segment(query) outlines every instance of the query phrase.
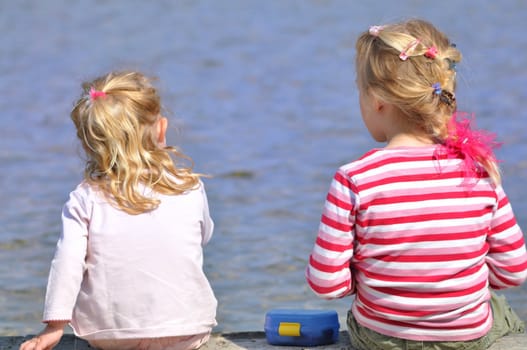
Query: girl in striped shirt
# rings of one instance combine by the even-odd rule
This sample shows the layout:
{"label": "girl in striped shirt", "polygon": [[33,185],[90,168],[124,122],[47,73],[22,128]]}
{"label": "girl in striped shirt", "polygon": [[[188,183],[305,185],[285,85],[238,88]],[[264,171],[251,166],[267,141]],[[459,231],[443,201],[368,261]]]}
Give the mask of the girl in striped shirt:
{"label": "girl in striped shirt", "polygon": [[491,134],[470,129],[470,118],[455,111],[456,64],[461,61],[461,54],[445,35],[424,20],[410,20],[402,23],[372,27],[358,38],[356,64],[361,114],[366,126],[375,141],[387,143],[385,147],[371,150],[359,159],[338,168],[329,189],[318,233],[306,273],[306,278],[312,290],[321,297],[329,299],[355,295],[348,317],[348,327],[352,344],[358,349],[405,349],[414,345],[424,349],[483,349],[508,332],[524,332],[524,325],[503,298],[490,291],[518,286],[527,279],[527,256],[523,234],[517,223],[508,199],[500,183],[500,173],[492,149],[496,145]]}

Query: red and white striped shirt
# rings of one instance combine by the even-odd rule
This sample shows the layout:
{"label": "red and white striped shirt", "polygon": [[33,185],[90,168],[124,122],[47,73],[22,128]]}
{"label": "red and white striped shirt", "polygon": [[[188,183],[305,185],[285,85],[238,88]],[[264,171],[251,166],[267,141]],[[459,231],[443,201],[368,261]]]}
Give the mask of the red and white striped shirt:
{"label": "red and white striped shirt", "polygon": [[325,204],[317,238],[307,267],[306,278],[312,290],[321,297],[328,299],[339,298],[356,293],[352,309],[355,319],[362,325],[383,334],[406,339],[429,341],[460,341],[474,339],[485,335],[492,325],[489,288],[500,289],[517,286],[527,279],[527,255],[523,235],[517,223],[507,197],[501,186],[495,186],[486,175],[467,186],[461,167],[462,159],[438,159],[435,146],[374,149],[357,160],[339,168],[334,177]]}

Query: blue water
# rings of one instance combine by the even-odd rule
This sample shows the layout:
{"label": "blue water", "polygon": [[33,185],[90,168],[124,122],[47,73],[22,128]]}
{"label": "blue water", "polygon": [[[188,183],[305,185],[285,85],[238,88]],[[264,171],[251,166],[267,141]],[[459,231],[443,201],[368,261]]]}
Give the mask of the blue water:
{"label": "blue water", "polygon": [[[80,82],[113,69],[137,69],[160,78],[159,85],[165,105],[171,112],[169,143],[178,145],[196,161],[196,170],[214,175],[206,183],[217,231],[206,251],[206,270],[219,300],[218,331],[262,330],[265,311],[279,307],[318,308],[337,309],[343,317],[351,300],[325,301],[317,299],[304,283],[304,268],[314,240],[325,194],[336,167],[361,155],[375,145],[360,120],[353,64],[355,37],[370,26],[416,16],[429,19],[448,34],[464,54],[464,62],[458,66],[459,82],[458,98],[460,109],[475,112],[480,126],[493,130],[504,144],[498,152],[505,179],[504,184],[522,227],[527,230],[527,130],[525,102],[527,98],[527,1],[421,1],[417,0],[337,1],[324,0],[214,1],[70,1],[0,1],[0,167],[0,335],[24,334],[38,331],[49,264],[60,229],[60,209],[68,194],[81,179],[82,167],[69,112],[80,91]],[[527,320],[527,286],[506,292],[521,317]]]}

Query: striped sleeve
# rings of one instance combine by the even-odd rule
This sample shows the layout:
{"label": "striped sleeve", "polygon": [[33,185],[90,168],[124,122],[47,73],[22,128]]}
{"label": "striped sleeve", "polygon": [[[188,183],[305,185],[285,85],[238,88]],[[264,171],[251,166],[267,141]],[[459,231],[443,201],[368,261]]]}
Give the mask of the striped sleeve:
{"label": "striped sleeve", "polygon": [[354,234],[354,209],[357,205],[354,187],[350,179],[343,171],[339,169],[334,177],[327,195],[317,236],[306,271],[306,279],[313,292],[320,297],[327,299],[341,298],[354,292],[354,281],[350,263],[353,256]]}
{"label": "striped sleeve", "polygon": [[501,289],[518,286],[524,282],[527,278],[527,255],[526,248],[522,231],[517,223],[510,204],[506,195],[501,187],[496,188],[498,203],[491,224],[491,230],[488,235],[487,239],[489,246],[489,251],[486,257],[486,262],[489,269],[489,278],[490,286],[495,289]]}

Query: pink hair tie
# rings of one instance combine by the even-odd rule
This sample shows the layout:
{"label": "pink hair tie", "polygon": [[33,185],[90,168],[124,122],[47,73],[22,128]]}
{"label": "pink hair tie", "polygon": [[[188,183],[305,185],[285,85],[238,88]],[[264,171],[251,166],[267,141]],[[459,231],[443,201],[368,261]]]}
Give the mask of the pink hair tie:
{"label": "pink hair tie", "polygon": [[436,47],[434,46],[432,46],[428,48],[424,55],[426,57],[431,59],[435,59],[438,53],[438,51]]}
{"label": "pink hair tie", "polygon": [[375,26],[370,26],[369,30],[369,34],[375,37],[378,37],[380,33],[380,31],[384,29],[385,27],[386,26],[382,26],[374,25]]}
{"label": "pink hair tie", "polygon": [[92,101],[95,100],[100,97],[104,98],[106,97],[106,93],[103,91],[98,91],[93,87],[91,87],[89,92],[90,98]]}
{"label": "pink hair tie", "polygon": [[416,46],[420,43],[420,39],[416,39],[410,43],[400,54],[399,57],[402,61],[406,61],[409,56],[408,57],[409,52],[414,50]]}

